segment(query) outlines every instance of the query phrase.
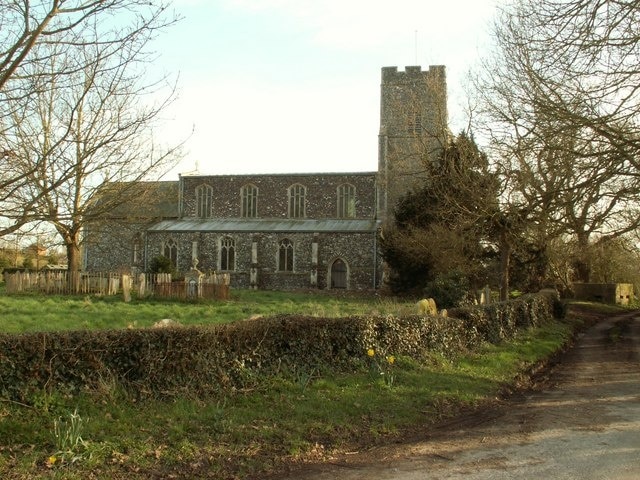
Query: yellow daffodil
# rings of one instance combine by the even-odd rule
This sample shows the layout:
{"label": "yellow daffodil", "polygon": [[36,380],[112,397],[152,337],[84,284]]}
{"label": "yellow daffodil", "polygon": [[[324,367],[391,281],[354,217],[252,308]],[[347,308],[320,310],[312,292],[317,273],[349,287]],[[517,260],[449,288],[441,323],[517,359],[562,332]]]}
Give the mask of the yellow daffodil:
{"label": "yellow daffodil", "polygon": [[367,354],[369,357],[373,357],[375,354],[375,353],[374,349],[368,349]]}
{"label": "yellow daffodil", "polygon": [[395,357],[393,356],[388,356],[387,358],[387,362],[390,364],[394,364],[395,360]]}

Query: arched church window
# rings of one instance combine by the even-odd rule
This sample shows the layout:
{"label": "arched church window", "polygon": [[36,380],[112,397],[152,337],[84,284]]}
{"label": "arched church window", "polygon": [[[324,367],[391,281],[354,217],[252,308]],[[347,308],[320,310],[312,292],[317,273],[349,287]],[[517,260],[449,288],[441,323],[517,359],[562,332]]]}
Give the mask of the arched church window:
{"label": "arched church window", "polygon": [[142,238],[140,234],[136,234],[133,239],[133,243],[132,262],[135,265],[139,264],[142,260]]}
{"label": "arched church window", "polygon": [[164,243],[163,250],[163,256],[169,259],[174,267],[177,267],[177,263],[178,247],[177,242],[173,239],[169,239]]}
{"label": "arched church window", "polygon": [[294,250],[293,243],[288,239],[284,239],[279,243],[278,260],[278,271],[285,271],[289,272],[293,271],[293,264]]}
{"label": "arched church window", "polygon": [[195,189],[196,199],[196,217],[201,218],[207,218],[211,217],[212,213],[213,199],[213,188],[209,185],[200,185]]}
{"label": "arched church window", "polygon": [[423,130],[423,121],[421,112],[413,111],[415,112],[410,113],[408,117],[408,133],[411,135],[421,135]]}
{"label": "arched church window", "polygon": [[235,270],[235,240],[230,237],[225,237],[221,240],[220,249],[220,271],[231,271]]}
{"label": "arched church window", "polygon": [[355,186],[348,184],[341,184],[337,190],[337,214],[338,218],[355,218]]}
{"label": "arched church window", "polygon": [[306,203],[306,189],[303,185],[295,184],[290,186],[288,190],[288,214],[289,218],[304,218],[306,215],[305,207]]}
{"label": "arched church window", "polygon": [[241,187],[241,216],[245,218],[253,218],[257,217],[257,210],[258,188],[254,185],[249,184]]}

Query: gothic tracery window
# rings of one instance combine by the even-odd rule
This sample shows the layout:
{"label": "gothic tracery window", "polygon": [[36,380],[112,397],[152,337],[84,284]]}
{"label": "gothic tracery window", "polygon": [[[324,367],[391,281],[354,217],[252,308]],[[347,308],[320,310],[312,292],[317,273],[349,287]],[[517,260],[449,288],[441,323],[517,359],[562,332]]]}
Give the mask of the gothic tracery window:
{"label": "gothic tracery window", "polygon": [[306,201],[306,189],[303,185],[295,184],[290,186],[288,190],[288,214],[289,218],[304,218],[306,215],[305,207]]}
{"label": "gothic tracery window", "polygon": [[256,186],[249,184],[241,187],[241,216],[245,218],[253,218],[257,217],[257,206],[258,190]]}
{"label": "gothic tracery window", "polygon": [[338,218],[355,218],[355,186],[348,184],[341,184],[337,190],[337,214]]}
{"label": "gothic tracery window", "polygon": [[220,249],[220,271],[231,271],[235,270],[235,242],[233,238],[229,237],[225,237],[221,240]]}
{"label": "gothic tracery window", "polygon": [[201,185],[195,188],[196,200],[196,217],[201,218],[206,218],[211,217],[212,213],[213,199],[213,188],[209,185]]}
{"label": "gothic tracery window", "polygon": [[177,259],[178,247],[176,241],[173,239],[169,239],[164,243],[163,250],[163,256],[169,259],[174,267],[177,267]]}
{"label": "gothic tracery window", "polygon": [[278,260],[278,271],[293,272],[293,260],[294,252],[293,243],[288,239],[284,239],[279,243]]}

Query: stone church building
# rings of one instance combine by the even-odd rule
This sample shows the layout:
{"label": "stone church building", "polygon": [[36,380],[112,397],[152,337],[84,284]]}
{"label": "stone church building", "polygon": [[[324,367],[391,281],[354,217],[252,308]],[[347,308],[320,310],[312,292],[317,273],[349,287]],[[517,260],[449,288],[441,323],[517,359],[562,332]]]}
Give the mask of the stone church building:
{"label": "stone church building", "polygon": [[424,162],[433,160],[448,137],[445,67],[431,65],[426,72],[415,65],[399,72],[396,66],[382,68],[378,171],[347,173],[232,175],[181,175],[177,181],[140,184],[147,194],[136,202],[136,214],[132,215],[130,207],[122,208],[101,224],[90,226],[85,233],[84,264],[87,271],[148,271],[153,258],[163,256],[171,260],[177,271],[184,273],[196,262],[198,270],[229,273],[232,287],[270,289],[375,289],[383,284],[383,263],[379,248],[379,236],[392,216],[393,206],[401,195],[424,180]]}

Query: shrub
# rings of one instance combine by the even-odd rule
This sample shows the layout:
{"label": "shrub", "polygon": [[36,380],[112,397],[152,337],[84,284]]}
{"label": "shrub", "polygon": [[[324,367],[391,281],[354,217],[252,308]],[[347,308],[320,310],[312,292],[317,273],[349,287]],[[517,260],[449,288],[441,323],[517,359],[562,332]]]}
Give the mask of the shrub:
{"label": "shrub", "polygon": [[150,262],[149,269],[151,273],[170,273],[173,279],[176,275],[176,271],[175,267],[170,259],[164,256],[160,255],[152,258]]}
{"label": "shrub", "polygon": [[458,271],[452,271],[444,274],[440,274],[432,281],[427,284],[425,288],[425,296],[434,298],[438,307],[447,309],[458,306],[462,300],[466,297],[469,291],[470,287],[469,279],[462,273]]}
{"label": "shrub", "polygon": [[513,336],[518,329],[541,326],[553,320],[556,309],[557,296],[551,292],[544,291],[540,293],[523,295],[514,300],[494,303],[489,305],[453,309],[449,310],[449,315],[460,319],[466,324],[466,328],[475,328],[483,340],[494,343]]}
{"label": "shrub", "polygon": [[35,393],[54,389],[67,394],[86,389],[100,391],[105,379],[109,379],[136,395],[156,397],[184,393],[207,395],[253,387],[265,376],[311,369],[341,372],[362,368],[366,352],[371,349],[389,354],[407,356],[420,360],[435,351],[448,356],[477,346],[483,341],[496,342],[513,335],[518,328],[541,325],[552,318],[553,298],[543,295],[527,295],[515,301],[452,311],[450,317],[410,316],[360,316],[335,319],[290,315],[205,327],[95,331],[50,332],[16,335],[0,334],[0,396],[25,402]]}
{"label": "shrub", "polygon": [[0,273],[2,273],[4,269],[5,269],[11,265],[11,262],[7,255],[0,252]]}

